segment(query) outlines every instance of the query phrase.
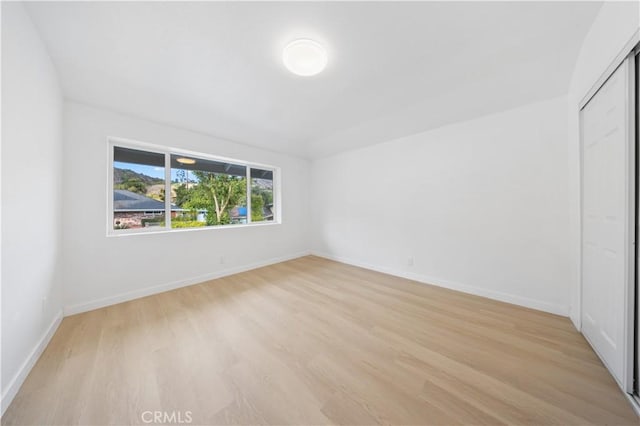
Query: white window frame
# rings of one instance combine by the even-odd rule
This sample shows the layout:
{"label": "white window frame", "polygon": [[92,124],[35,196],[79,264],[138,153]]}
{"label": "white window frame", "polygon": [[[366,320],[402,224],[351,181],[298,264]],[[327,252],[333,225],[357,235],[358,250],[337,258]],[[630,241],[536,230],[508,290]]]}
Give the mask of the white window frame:
{"label": "white window frame", "polygon": [[[282,224],[281,207],[281,189],[280,180],[281,172],[279,167],[264,164],[208,154],[200,152],[165,146],[118,137],[107,137],[107,159],[108,157],[107,174],[107,237],[180,232],[195,232],[200,231],[204,232],[214,230],[262,226],[278,225]],[[146,151],[165,155],[165,194],[171,194],[171,155],[175,154],[210,160],[223,162],[246,167],[247,181],[247,224],[234,224],[188,228],[171,228],[171,197],[165,196],[165,227],[149,227],[134,229],[114,229],[114,202],[113,198],[114,184],[114,147],[119,147]],[[273,175],[273,196],[274,216],[272,221],[251,222],[251,185],[250,172],[251,168],[271,171]]]}

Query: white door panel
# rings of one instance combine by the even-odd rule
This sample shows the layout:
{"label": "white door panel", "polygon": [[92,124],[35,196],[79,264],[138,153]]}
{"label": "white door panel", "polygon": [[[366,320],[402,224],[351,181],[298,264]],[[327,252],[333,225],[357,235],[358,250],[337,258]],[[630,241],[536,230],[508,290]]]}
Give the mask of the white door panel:
{"label": "white door panel", "polygon": [[632,163],[628,126],[628,68],[626,60],[614,73],[584,107],[581,113],[583,162],[582,225],[582,331],[619,383],[625,384],[627,356],[626,334],[627,306],[626,296],[629,288],[629,275],[631,200],[630,194]]}

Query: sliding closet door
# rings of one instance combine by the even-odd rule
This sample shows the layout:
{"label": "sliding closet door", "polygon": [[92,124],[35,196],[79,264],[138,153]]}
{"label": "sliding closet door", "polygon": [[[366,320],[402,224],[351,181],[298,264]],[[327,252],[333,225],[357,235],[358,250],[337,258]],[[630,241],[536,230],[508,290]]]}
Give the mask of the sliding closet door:
{"label": "sliding closet door", "polygon": [[632,384],[630,380],[633,342],[628,340],[632,331],[629,319],[632,315],[633,275],[633,237],[635,218],[634,210],[635,152],[630,129],[630,78],[631,62],[628,58],[611,76],[581,110],[582,143],[582,332],[619,383],[627,390]]}

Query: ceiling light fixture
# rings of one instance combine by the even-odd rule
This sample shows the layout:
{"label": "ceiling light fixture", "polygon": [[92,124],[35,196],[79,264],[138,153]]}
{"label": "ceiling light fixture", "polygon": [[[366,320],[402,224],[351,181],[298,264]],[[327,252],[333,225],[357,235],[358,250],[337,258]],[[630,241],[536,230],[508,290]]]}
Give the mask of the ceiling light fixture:
{"label": "ceiling light fixture", "polygon": [[177,162],[183,164],[189,164],[189,165],[197,163],[196,162],[196,160],[194,159],[182,157],[176,159]]}
{"label": "ceiling light fixture", "polygon": [[287,69],[293,73],[300,76],[312,76],[318,74],[326,67],[328,60],[327,53],[321,44],[313,40],[307,39],[299,39],[291,42],[284,48],[283,55],[283,62]]}

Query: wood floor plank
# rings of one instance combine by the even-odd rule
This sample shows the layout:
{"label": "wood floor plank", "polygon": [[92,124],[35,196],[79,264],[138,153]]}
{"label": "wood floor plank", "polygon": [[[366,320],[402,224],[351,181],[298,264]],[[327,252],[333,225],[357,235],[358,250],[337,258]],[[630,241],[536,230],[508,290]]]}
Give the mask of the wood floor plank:
{"label": "wood floor plank", "polygon": [[367,425],[378,424],[445,425],[571,425],[640,424],[628,402],[591,348],[566,318],[424,284],[310,256],[65,318],[2,419],[2,425],[145,424],[143,412],[167,413],[164,423],[178,423],[187,417],[195,424]]}

